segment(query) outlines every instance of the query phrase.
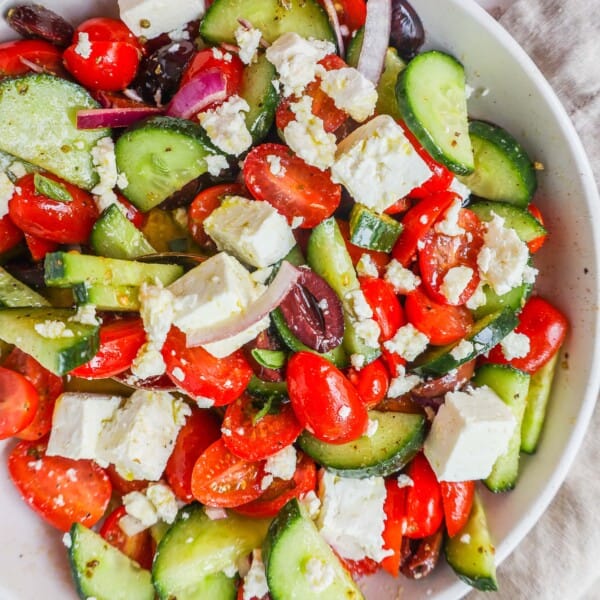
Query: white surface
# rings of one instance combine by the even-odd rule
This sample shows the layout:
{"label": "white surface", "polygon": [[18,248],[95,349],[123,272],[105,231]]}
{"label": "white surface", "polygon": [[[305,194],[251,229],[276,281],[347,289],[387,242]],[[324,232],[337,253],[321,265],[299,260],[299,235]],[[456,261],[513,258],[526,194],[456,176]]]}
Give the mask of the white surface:
{"label": "white surface", "polygon": [[[598,245],[598,234],[592,230],[592,224],[598,222],[598,200],[589,165],[561,106],[535,67],[504,31],[469,0],[414,0],[415,7],[425,21],[430,38],[438,46],[455,53],[466,64],[471,85],[488,87],[491,91],[485,98],[472,98],[470,109],[474,116],[492,118],[512,131],[535,157],[546,165],[537,201],[545,214],[552,234],[548,245],[540,252],[538,264],[542,267],[541,291],[567,313],[572,327],[567,343],[568,360],[560,370],[550,407],[549,418],[539,452],[523,462],[523,473],[517,489],[504,496],[485,495],[493,535],[498,543],[498,558],[502,560],[529,530],[556,492],[571,463],[592,411],[598,388]],[[8,482],[5,469],[6,448],[2,448],[0,459],[0,505],[2,512],[0,579],[0,600],[32,600],[40,597],[65,600],[76,598],[67,569],[61,536],[32,516]],[[447,600],[458,597],[469,590],[446,569],[441,569],[435,576],[419,584],[402,580],[405,598]],[[93,6],[100,6],[96,14],[104,14],[112,2],[85,3],[75,0],[47,2],[64,12],[67,6],[72,7],[74,23],[91,12]],[[396,582],[384,577],[370,583],[370,598],[384,600],[396,598]]]}

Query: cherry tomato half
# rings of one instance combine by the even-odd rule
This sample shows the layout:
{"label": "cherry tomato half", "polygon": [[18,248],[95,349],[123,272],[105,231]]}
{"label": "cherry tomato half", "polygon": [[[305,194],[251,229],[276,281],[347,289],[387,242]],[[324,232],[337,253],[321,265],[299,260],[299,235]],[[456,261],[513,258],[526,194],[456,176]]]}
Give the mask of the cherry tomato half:
{"label": "cherry tomato half", "polygon": [[469,517],[471,511],[475,490],[475,481],[470,481],[456,482],[442,481],[440,483],[446,527],[449,536],[452,537],[458,533],[466,523]]}
{"label": "cherry tomato half", "polygon": [[[331,216],[338,206],[341,198],[341,187],[333,183],[328,173],[307,164],[284,145],[269,143],[254,147],[248,154],[244,162],[243,173],[246,186],[255,199],[267,201],[292,223],[295,216],[303,219],[300,228],[313,228],[327,217]],[[267,157],[274,156],[279,158],[281,166],[279,174],[272,173]]]}
{"label": "cherry tomato half", "polygon": [[[547,233],[531,240],[527,243],[530,253],[533,254],[540,250],[544,244],[548,236]],[[543,226],[544,224],[543,216],[540,210],[537,206],[533,204],[529,204],[528,210],[534,218],[538,220]]]}
{"label": "cherry tomato half", "polygon": [[39,401],[37,392],[32,384],[21,374],[7,368],[0,367],[0,440],[9,438],[25,428],[31,423],[36,413]]}
{"label": "cherry tomato half", "polygon": [[390,377],[384,363],[381,359],[377,359],[363,367],[358,371],[352,368],[348,372],[348,377],[355,387],[359,395],[368,409],[373,408],[384,399],[389,387]]}
{"label": "cherry tomato half", "polygon": [[34,262],[38,262],[44,259],[46,254],[50,252],[54,252],[59,247],[58,243],[40,238],[26,232],[24,235],[27,246],[31,255],[31,257]]}
{"label": "cherry tomato half", "polygon": [[33,70],[27,63],[32,63],[43,69],[46,72],[61,76],[64,71],[62,64],[62,58],[60,50],[51,43],[41,40],[35,40],[19,40],[11,41],[0,44],[0,77],[16,76],[28,73]]}
{"label": "cherry tomato half", "polygon": [[384,280],[379,278],[369,277],[359,277],[360,286],[367,302],[373,311],[373,317],[380,327],[381,332],[380,337],[381,342],[387,341],[394,336],[399,327],[405,324],[406,320],[404,316],[404,312],[391,284]]}
{"label": "cherry tomato half", "polygon": [[14,224],[9,215],[6,215],[0,219],[0,253],[3,253],[15,247],[23,238],[23,232]]}
{"label": "cherry tomato half", "polygon": [[396,476],[385,480],[386,492],[386,497],[384,505],[385,519],[385,524],[382,536],[385,542],[384,549],[392,550],[393,554],[384,558],[381,563],[382,568],[395,577],[398,576],[401,560],[401,545],[403,533],[405,528],[406,510],[406,499],[407,487],[400,488]]}

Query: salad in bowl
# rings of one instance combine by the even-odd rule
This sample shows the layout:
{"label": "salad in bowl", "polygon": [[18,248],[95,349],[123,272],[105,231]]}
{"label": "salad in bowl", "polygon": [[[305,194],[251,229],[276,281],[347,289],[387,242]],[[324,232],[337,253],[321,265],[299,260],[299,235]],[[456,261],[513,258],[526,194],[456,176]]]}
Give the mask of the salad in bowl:
{"label": "salad in bowl", "polygon": [[446,564],[461,581],[481,590],[497,590],[494,499],[518,493],[524,455],[537,452],[555,379],[561,384],[561,350],[573,326],[562,301],[544,282],[546,242],[556,233],[543,196],[546,159],[527,150],[534,143],[492,110],[477,112],[493,92],[469,77],[468,58],[429,34],[431,6],[426,2],[280,0],[161,3],[124,0],[73,25],[60,14],[60,5],[14,5],[4,15],[16,38],[0,45],[1,206],[0,337],[2,343],[0,429],[11,487],[62,542],[62,564],[71,570],[73,595],[83,598],[352,598],[394,596],[399,585],[424,592]]}

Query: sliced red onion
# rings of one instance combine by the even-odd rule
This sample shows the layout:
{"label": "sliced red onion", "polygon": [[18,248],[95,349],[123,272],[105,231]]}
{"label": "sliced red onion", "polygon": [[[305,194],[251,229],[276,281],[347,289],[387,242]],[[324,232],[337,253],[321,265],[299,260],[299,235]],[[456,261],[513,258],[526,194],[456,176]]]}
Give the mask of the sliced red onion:
{"label": "sliced red onion", "polygon": [[391,31],[391,25],[392,5],[391,0],[370,0],[367,4],[367,11],[363,42],[357,68],[364,76],[376,85],[379,81],[383,68]]}
{"label": "sliced red onion", "polygon": [[344,57],[344,45],[343,36],[337,12],[333,0],[323,0],[322,4],[326,11],[328,15],[330,22],[335,34],[338,47],[338,51],[340,56]]}
{"label": "sliced red onion", "polygon": [[23,56],[19,56],[19,60],[21,63],[32,71],[36,73],[44,73],[45,71],[44,67],[41,66],[34,62],[29,60]]}
{"label": "sliced red onion", "polygon": [[210,327],[187,334],[186,338],[187,346],[192,347],[221,341],[232,337],[244,331],[261,320],[278,307],[301,275],[300,271],[288,262],[284,261],[272,282],[264,293],[244,311],[220,327]]}
{"label": "sliced red onion", "polygon": [[107,108],[79,110],[77,113],[77,129],[96,129],[108,127],[116,128],[121,127],[128,127],[140,120],[147,117],[162,113],[162,110],[154,107],[119,107],[115,108]]}
{"label": "sliced red onion", "polygon": [[188,119],[192,117],[209,105],[213,103],[225,100],[227,96],[226,81],[221,72],[215,69],[199,73],[187,83],[181,87],[172,99],[167,108],[166,115]]}

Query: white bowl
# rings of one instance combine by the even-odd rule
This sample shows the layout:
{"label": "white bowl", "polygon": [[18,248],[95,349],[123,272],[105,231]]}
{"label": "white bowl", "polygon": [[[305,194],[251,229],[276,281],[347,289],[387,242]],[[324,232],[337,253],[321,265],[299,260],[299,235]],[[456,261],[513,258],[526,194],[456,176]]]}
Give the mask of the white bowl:
{"label": "white bowl", "polygon": [[[597,397],[600,375],[598,345],[599,312],[598,303],[599,230],[600,204],[591,169],[580,142],[566,114],[549,85],[522,49],[491,17],[472,0],[411,0],[426,25],[429,46],[448,50],[465,63],[471,87],[490,89],[486,96],[475,94],[470,101],[470,115],[491,120],[507,128],[522,142],[533,158],[545,164],[535,202],[541,207],[551,233],[547,244],[535,258],[542,273],[537,289],[568,315],[571,327],[564,350],[564,361],[558,371],[542,441],[537,454],[522,460],[522,474],[515,490],[503,495],[484,494],[489,521],[496,544],[498,561],[503,560],[528,532],[548,505],[563,480],[581,443]],[[8,480],[5,464],[8,450],[5,443],[0,452],[0,511],[2,515],[0,577],[0,599],[5,600],[27,600],[39,597],[67,599],[76,597],[68,571],[66,555],[59,533],[47,526],[26,508]],[[440,567],[433,576],[422,582],[396,581],[387,576],[375,576],[365,583],[369,598],[383,600],[396,598],[399,584],[410,599],[431,598],[448,600],[458,598],[469,590],[447,567]],[[116,1],[44,0],[44,4],[69,17],[76,23],[88,16],[115,14]],[[12,37],[3,23],[0,27],[0,40]]]}

